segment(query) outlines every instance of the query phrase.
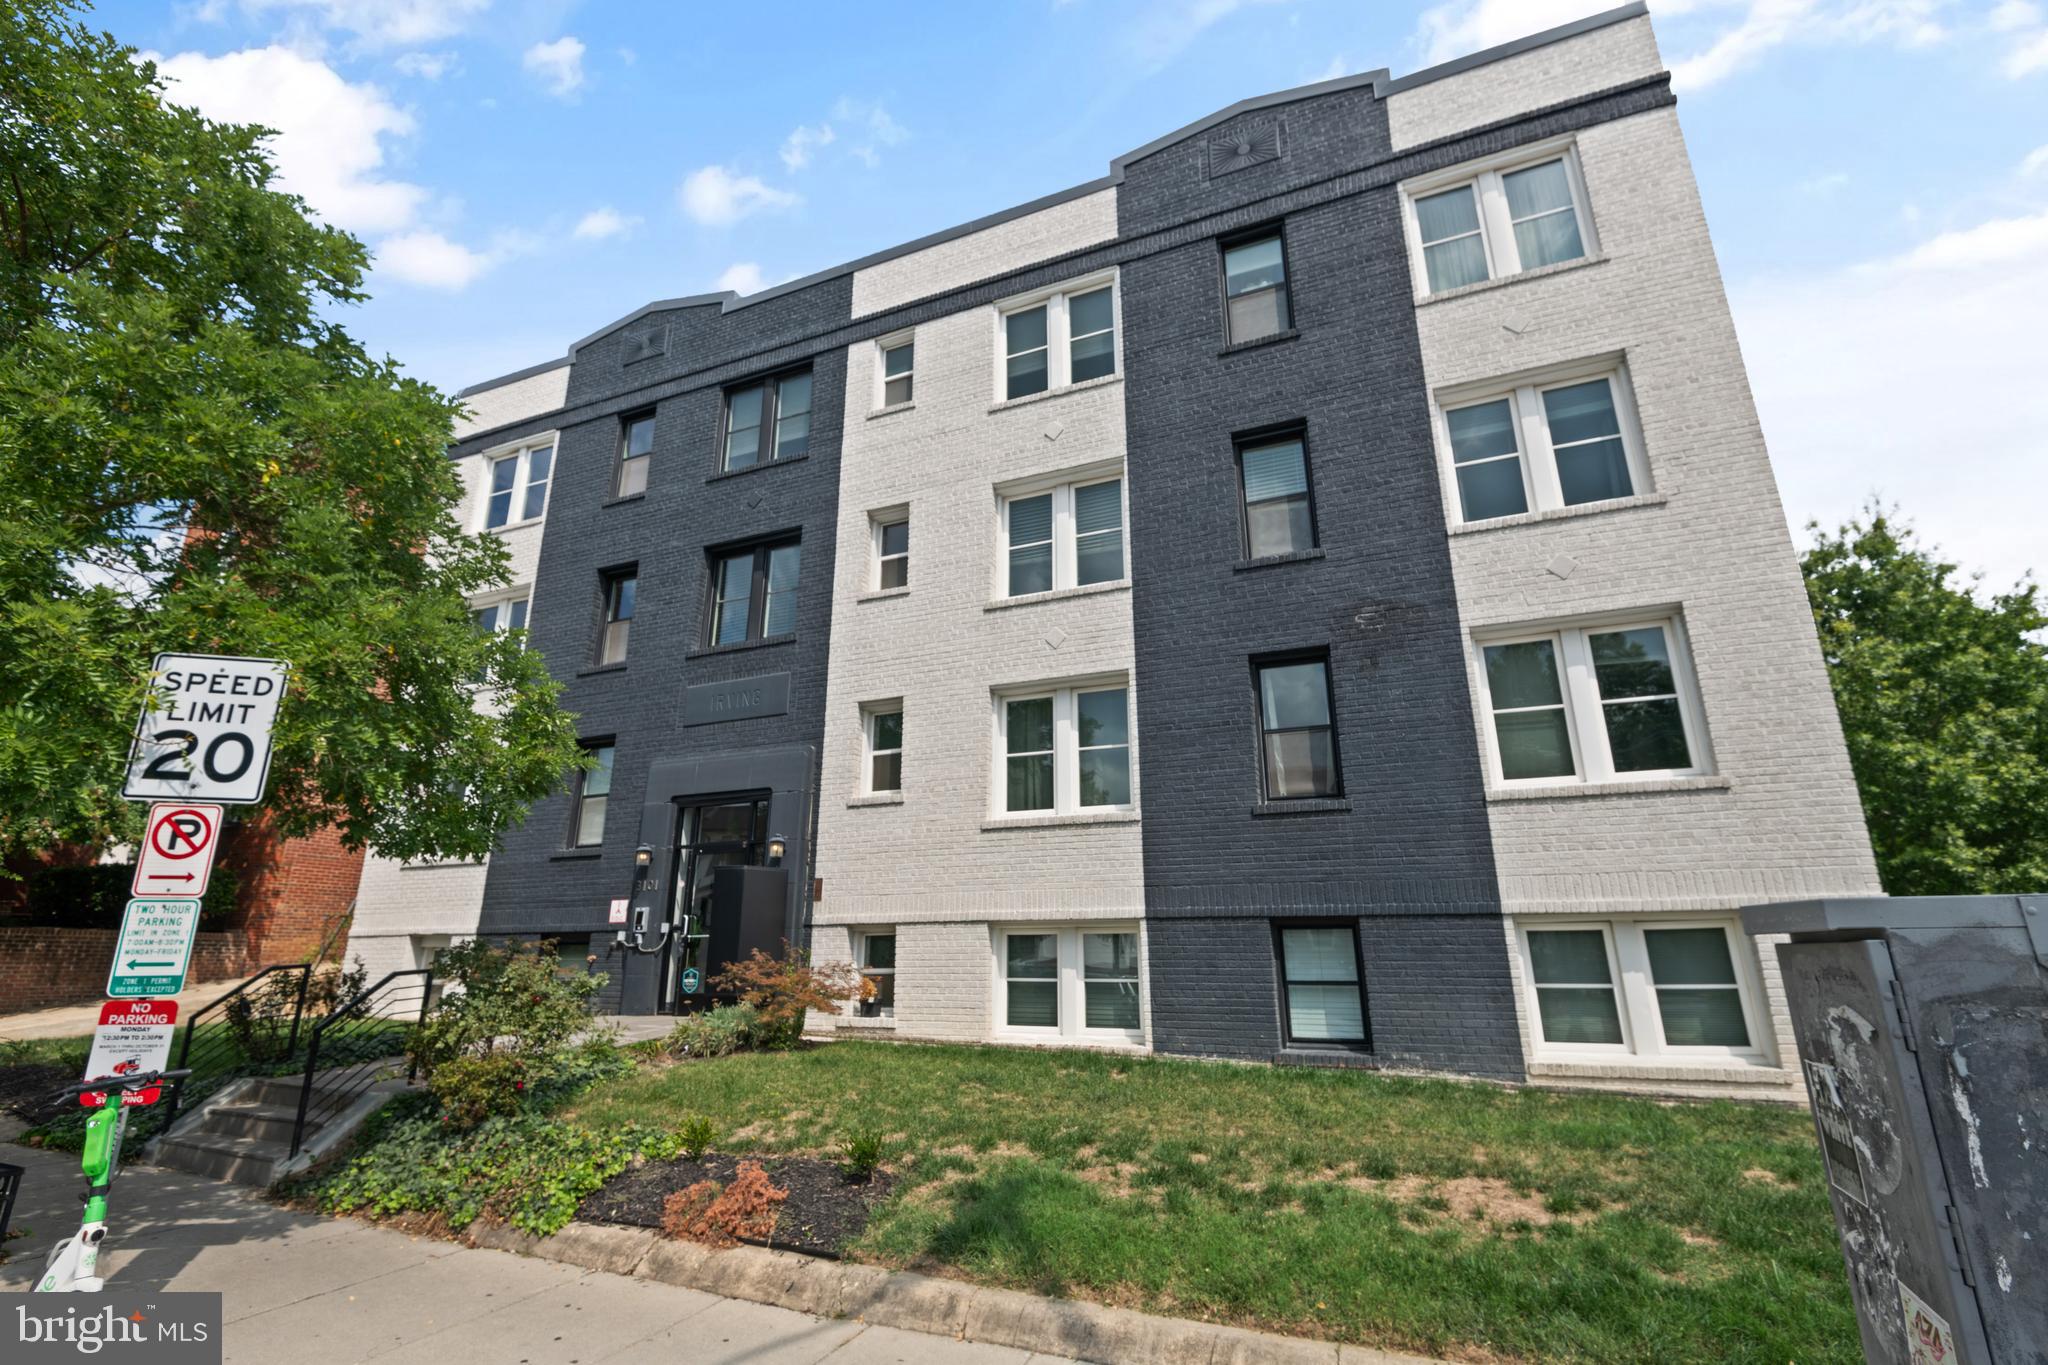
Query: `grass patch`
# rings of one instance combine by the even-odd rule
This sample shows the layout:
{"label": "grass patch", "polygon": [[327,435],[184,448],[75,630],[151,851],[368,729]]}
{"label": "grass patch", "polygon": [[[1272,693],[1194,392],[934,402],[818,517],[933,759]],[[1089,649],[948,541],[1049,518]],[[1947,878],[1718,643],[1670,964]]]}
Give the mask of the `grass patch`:
{"label": "grass patch", "polygon": [[641,1068],[580,1095],[569,1112],[585,1125],[675,1126],[687,1116],[707,1116],[724,1134],[721,1150],[832,1155],[855,1132],[881,1132],[900,1184],[852,1251],[859,1259],[1174,1314],[1482,1360],[1848,1362],[1860,1360],[1855,1322],[1808,1119],[1797,1111],[1722,1103],[1677,1105],[1599,1094],[1567,1095],[1358,1073],[1237,1067],[1159,1058],[851,1041],[785,1054],[748,1054]]}

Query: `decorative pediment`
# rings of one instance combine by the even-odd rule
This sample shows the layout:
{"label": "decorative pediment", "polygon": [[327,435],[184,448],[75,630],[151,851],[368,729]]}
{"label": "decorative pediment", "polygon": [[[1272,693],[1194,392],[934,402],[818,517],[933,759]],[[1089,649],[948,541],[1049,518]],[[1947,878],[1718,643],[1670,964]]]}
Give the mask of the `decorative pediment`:
{"label": "decorative pediment", "polygon": [[1261,122],[1246,121],[1212,132],[1209,141],[1209,172],[1212,178],[1280,159],[1283,154],[1284,125],[1277,120]]}
{"label": "decorative pediment", "polygon": [[626,366],[645,360],[664,355],[667,349],[668,329],[665,324],[629,331],[621,339],[621,365]]}

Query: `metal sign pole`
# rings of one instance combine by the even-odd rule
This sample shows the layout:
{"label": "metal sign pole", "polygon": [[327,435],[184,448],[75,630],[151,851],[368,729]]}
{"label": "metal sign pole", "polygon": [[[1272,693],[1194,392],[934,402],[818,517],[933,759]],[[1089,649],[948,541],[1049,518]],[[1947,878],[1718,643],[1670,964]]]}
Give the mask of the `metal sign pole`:
{"label": "metal sign pole", "polygon": [[178,1082],[190,1072],[164,1072],[177,1017],[176,994],[183,989],[227,804],[258,804],[265,794],[272,753],[272,731],[288,680],[289,665],[283,660],[163,653],[152,660],[151,690],[135,729],[123,792],[128,799],[153,801],[130,895],[110,968],[99,1029],[82,1083],[66,1091],[91,1109],[81,1163],[88,1185],[79,1233],[52,1250],[36,1292],[99,1291],[104,1285],[97,1263],[130,1107],[155,1104],[165,1081]]}

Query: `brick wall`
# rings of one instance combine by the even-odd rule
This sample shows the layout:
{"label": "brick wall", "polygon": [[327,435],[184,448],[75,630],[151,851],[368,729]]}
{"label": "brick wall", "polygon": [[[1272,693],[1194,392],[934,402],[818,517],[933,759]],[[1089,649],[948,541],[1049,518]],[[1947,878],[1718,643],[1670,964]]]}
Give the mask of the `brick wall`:
{"label": "brick wall", "polygon": [[330,828],[303,839],[276,840],[266,819],[259,817],[228,832],[219,855],[222,864],[233,867],[241,879],[234,925],[245,938],[250,960],[265,965],[302,961],[325,946],[330,957],[339,951],[349,912],[355,900],[363,864],[363,853],[343,848],[339,835]]}
{"label": "brick wall", "polygon": [[[24,927],[0,927],[0,1015],[102,999],[117,934],[115,930]],[[200,933],[195,940],[187,984],[232,980],[250,974],[252,958],[243,933],[233,931]]]}

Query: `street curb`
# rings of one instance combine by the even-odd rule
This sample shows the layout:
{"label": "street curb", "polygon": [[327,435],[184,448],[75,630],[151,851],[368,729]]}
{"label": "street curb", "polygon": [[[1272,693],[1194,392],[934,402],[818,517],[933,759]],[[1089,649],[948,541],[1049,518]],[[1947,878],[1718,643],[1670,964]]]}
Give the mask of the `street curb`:
{"label": "street curb", "polygon": [[1089,1361],[1142,1361],[1180,1365],[1441,1365],[1425,1358],[1165,1317],[1067,1299],[1050,1299],[1014,1291],[749,1246],[720,1250],[663,1237],[651,1230],[572,1222],[549,1238],[537,1238],[504,1225],[478,1223],[469,1228],[469,1244],[813,1314]]}

